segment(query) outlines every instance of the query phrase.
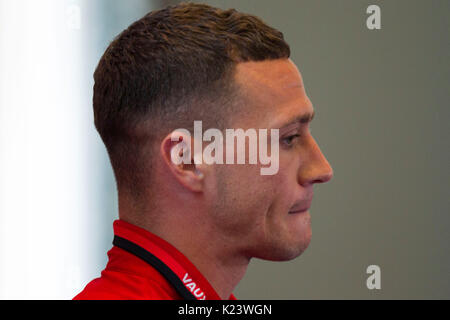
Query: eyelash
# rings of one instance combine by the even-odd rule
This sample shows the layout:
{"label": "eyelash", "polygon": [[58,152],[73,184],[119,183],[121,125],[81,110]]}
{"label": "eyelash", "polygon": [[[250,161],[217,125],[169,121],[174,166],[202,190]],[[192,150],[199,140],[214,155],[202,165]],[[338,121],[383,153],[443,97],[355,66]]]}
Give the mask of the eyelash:
{"label": "eyelash", "polygon": [[[292,135],[282,139],[282,141],[285,145],[287,147],[291,147],[293,146],[292,141],[295,139],[300,137],[300,134],[296,134]],[[285,142],[287,141],[289,140],[289,142]]]}

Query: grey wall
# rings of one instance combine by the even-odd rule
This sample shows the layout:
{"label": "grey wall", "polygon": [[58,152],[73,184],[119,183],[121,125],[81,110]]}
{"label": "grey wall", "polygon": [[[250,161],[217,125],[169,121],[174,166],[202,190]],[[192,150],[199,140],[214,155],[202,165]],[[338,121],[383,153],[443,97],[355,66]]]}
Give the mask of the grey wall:
{"label": "grey wall", "polygon": [[[238,1],[202,1],[223,8],[233,8],[256,15],[283,32],[291,46],[293,61],[298,65],[317,113],[312,125],[312,131],[336,172],[332,182],[317,187],[312,211],[313,239],[308,251],[294,261],[281,263],[254,260],[235,292],[238,298],[323,299],[383,299],[450,298],[450,234],[448,121],[450,96],[449,91],[450,78],[449,67],[450,44],[449,1],[317,1]],[[366,25],[366,9],[371,3],[381,6],[382,30],[367,30]],[[381,267],[381,290],[368,290],[366,286],[366,268],[373,263]]]}

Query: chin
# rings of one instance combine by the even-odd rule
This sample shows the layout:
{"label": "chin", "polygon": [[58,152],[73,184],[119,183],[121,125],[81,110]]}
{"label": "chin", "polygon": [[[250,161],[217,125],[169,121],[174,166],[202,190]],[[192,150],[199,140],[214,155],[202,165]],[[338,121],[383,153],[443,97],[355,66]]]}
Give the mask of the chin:
{"label": "chin", "polygon": [[255,256],[255,258],[272,261],[289,261],[294,259],[300,256],[307,248],[308,244],[302,244],[301,246],[297,247],[281,248],[273,249],[269,252],[266,252],[263,254]]}
{"label": "chin", "polygon": [[308,239],[296,244],[289,247],[284,250],[280,250],[277,261],[287,261],[292,260],[300,256],[308,247],[310,242],[310,238],[308,238]]}
{"label": "chin", "polygon": [[288,218],[290,218],[284,230],[281,234],[280,238],[278,242],[277,250],[274,250],[274,256],[276,256],[278,261],[286,261],[294,259],[301,255],[308,247],[311,241],[312,233],[311,224],[311,220],[309,212],[303,212],[305,213],[296,214]]}
{"label": "chin", "polygon": [[300,237],[296,236],[295,238],[287,239],[278,239],[266,244],[259,252],[255,257],[265,260],[276,261],[287,261],[292,260],[300,256],[308,247],[310,243],[311,239],[311,228],[300,235]]}

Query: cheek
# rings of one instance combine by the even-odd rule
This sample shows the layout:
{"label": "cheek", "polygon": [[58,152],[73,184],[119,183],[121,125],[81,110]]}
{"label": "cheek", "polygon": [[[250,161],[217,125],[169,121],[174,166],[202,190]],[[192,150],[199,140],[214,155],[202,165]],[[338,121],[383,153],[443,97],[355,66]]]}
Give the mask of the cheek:
{"label": "cheek", "polygon": [[291,205],[295,202],[296,198],[297,189],[299,187],[297,183],[296,176],[294,168],[280,167],[279,172],[273,176],[271,183],[273,186],[274,192],[272,197],[274,202],[274,205],[286,207],[289,209]]}
{"label": "cheek", "polygon": [[267,213],[272,205],[273,199],[277,194],[278,182],[276,176],[260,176],[257,166],[233,165],[227,168],[223,167],[221,171],[217,176],[217,199],[215,207],[218,216],[222,217],[220,223],[224,226],[228,225],[229,228],[234,228],[235,231],[250,232],[251,229],[258,228],[263,222]]}
{"label": "cheek", "polygon": [[280,159],[280,165],[284,164],[275,175],[260,175],[260,165],[216,165],[215,178],[210,188],[215,190],[214,198],[212,198],[216,225],[230,234],[248,237],[257,233],[265,233],[270,225],[281,223],[280,219],[284,219],[290,207],[295,201],[296,184],[295,163],[292,159]]}
{"label": "cheek", "polygon": [[255,223],[267,219],[271,214],[282,211],[287,212],[295,200],[296,187],[296,181],[295,174],[289,173],[292,171],[280,169],[276,175],[260,175],[260,170],[258,166],[241,166],[228,171],[223,177],[226,182],[222,184],[224,186],[223,191],[223,202],[238,215],[237,219],[251,219]]}

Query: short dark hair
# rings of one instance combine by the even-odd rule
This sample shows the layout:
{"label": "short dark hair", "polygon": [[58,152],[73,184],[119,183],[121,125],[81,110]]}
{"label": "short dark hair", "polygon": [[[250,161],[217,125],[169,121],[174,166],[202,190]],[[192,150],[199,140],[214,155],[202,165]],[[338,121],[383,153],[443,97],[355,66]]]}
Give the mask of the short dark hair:
{"label": "short dark hair", "polygon": [[94,90],[93,101],[95,125],[107,149],[119,189],[133,196],[139,196],[148,183],[151,165],[148,146],[157,137],[168,134],[174,129],[191,125],[194,119],[211,122],[220,128],[219,120],[225,117],[237,91],[233,78],[236,64],[240,62],[290,58],[290,49],[281,32],[267,25],[257,17],[239,12],[234,9],[224,10],[203,4],[183,3],[152,12],[132,24],[112,41],[101,58],[94,74]]}

